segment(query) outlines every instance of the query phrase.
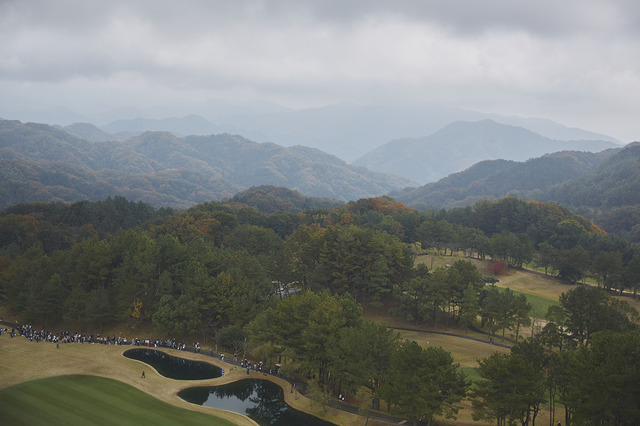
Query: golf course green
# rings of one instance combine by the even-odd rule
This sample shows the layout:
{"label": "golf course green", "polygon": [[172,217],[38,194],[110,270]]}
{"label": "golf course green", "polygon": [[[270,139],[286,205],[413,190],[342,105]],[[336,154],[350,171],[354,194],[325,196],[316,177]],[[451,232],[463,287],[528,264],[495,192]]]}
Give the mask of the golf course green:
{"label": "golf course green", "polygon": [[80,375],[65,375],[35,380],[22,383],[0,390],[0,417],[5,425],[43,425],[47,424],[84,425],[90,424],[105,425],[234,425],[231,422],[202,413],[179,408],[159,400],[131,386],[115,380],[96,376]]}

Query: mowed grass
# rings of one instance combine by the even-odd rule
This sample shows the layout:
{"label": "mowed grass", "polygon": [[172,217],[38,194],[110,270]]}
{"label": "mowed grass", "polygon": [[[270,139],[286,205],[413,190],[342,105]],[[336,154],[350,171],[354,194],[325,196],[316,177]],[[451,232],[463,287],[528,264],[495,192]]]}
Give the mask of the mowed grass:
{"label": "mowed grass", "polygon": [[231,422],[198,412],[181,409],[156,399],[133,387],[109,378],[83,375],[68,375],[41,379],[18,384],[0,391],[0,417],[5,425],[47,425],[51,424],[82,425],[94,424],[99,425],[180,425],[184,424],[195,425],[234,425]]}
{"label": "mowed grass", "polygon": [[[532,306],[530,313],[530,315],[536,318],[543,318],[547,311],[550,306],[559,305],[559,301],[550,299],[540,296],[523,292],[521,291],[511,289],[515,295],[523,294],[526,298],[528,303]],[[497,287],[504,292],[505,287]]]}

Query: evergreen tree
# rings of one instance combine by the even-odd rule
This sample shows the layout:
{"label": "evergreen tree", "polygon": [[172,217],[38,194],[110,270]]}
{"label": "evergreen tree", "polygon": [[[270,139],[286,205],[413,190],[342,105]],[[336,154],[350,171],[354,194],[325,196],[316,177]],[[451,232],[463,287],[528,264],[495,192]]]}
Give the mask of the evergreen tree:
{"label": "evergreen tree", "polygon": [[421,348],[415,341],[405,341],[397,350],[391,360],[391,365],[385,376],[380,391],[383,398],[391,407],[391,411],[406,417],[415,424],[420,418],[431,424],[434,416],[441,415],[447,418],[455,418],[459,408],[457,404],[466,394],[469,384],[464,375],[459,369],[459,365],[454,364],[451,354],[440,347]]}

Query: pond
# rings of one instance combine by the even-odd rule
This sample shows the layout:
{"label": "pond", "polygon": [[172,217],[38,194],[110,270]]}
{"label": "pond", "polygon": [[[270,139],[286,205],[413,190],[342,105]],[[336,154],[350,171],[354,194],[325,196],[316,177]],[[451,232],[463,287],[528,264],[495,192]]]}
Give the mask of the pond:
{"label": "pond", "polygon": [[223,409],[246,415],[261,425],[280,426],[296,426],[302,424],[306,426],[324,426],[333,424],[292,408],[284,402],[284,395],[281,387],[269,381],[256,379],[246,379],[224,385],[213,387],[197,387],[189,388],[179,392],[178,396],[189,402],[209,407]]}
{"label": "pond", "polygon": [[195,380],[215,378],[222,376],[222,370],[218,367],[209,363],[194,361],[172,356],[160,351],[145,348],[129,349],[123,353],[125,357],[145,362],[155,368],[159,374],[172,379],[185,380]]}

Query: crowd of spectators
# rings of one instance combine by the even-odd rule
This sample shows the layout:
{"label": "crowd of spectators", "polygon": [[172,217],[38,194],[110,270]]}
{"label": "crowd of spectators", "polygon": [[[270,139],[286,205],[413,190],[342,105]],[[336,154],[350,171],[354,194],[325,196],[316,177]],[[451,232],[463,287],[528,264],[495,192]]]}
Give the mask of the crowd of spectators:
{"label": "crowd of spectators", "polygon": [[[60,332],[56,332],[44,330],[36,330],[30,325],[24,325],[14,324],[11,328],[5,327],[4,329],[0,328],[0,334],[4,333],[8,333],[11,338],[20,336],[28,339],[33,342],[49,342],[58,344],[63,343],[87,343],[111,345],[125,345],[155,347],[162,347],[180,350],[186,350],[186,344],[175,339],[155,339],[155,340],[135,338],[130,339],[122,336],[105,336],[90,334],[73,333],[66,331]],[[198,350],[200,345],[196,343]]]}
{"label": "crowd of spectators", "polygon": [[[121,336],[102,336],[98,334],[88,334],[65,332],[56,332],[44,330],[36,330],[33,326],[14,324],[3,321],[0,317],[0,335],[8,333],[11,338],[18,337],[24,337],[33,342],[48,342],[55,343],[58,348],[60,344],[73,343],[80,343],[112,345],[125,345],[154,348],[168,348],[197,353],[201,353],[201,347],[199,341],[189,346],[176,339],[151,339],[129,338]],[[207,355],[214,356],[219,356],[222,361],[235,365],[249,373],[253,371],[264,374],[272,374],[282,378],[278,363],[274,369],[267,368],[263,361],[253,362],[245,358],[239,361],[237,352],[226,358],[224,353],[216,354],[212,347]],[[291,389],[303,393],[305,388],[301,382],[297,383],[290,378],[288,379],[292,384]]]}
{"label": "crowd of spectators", "polygon": [[[113,345],[126,345],[155,348],[169,348],[179,350],[189,350],[186,344],[175,339],[154,339],[156,340],[135,338],[130,339],[120,336],[105,336],[91,334],[87,335],[79,333],[61,332],[55,332],[43,330],[36,330],[30,325],[23,325],[15,324],[8,328],[0,329],[0,335],[4,332],[9,334],[11,338],[20,336],[28,339],[33,342],[50,342],[55,343],[58,347],[62,343],[83,343]],[[250,371],[273,374],[280,376],[279,368],[271,369],[266,368],[262,361],[256,362],[251,362],[245,358],[239,362],[237,353],[233,353],[233,359],[227,359],[226,362],[237,365],[241,368],[247,370],[247,375]],[[200,353],[201,349],[199,341],[193,344],[193,353]],[[222,361],[225,361],[225,354],[219,354]],[[212,347],[210,351],[210,356],[215,356]]]}

